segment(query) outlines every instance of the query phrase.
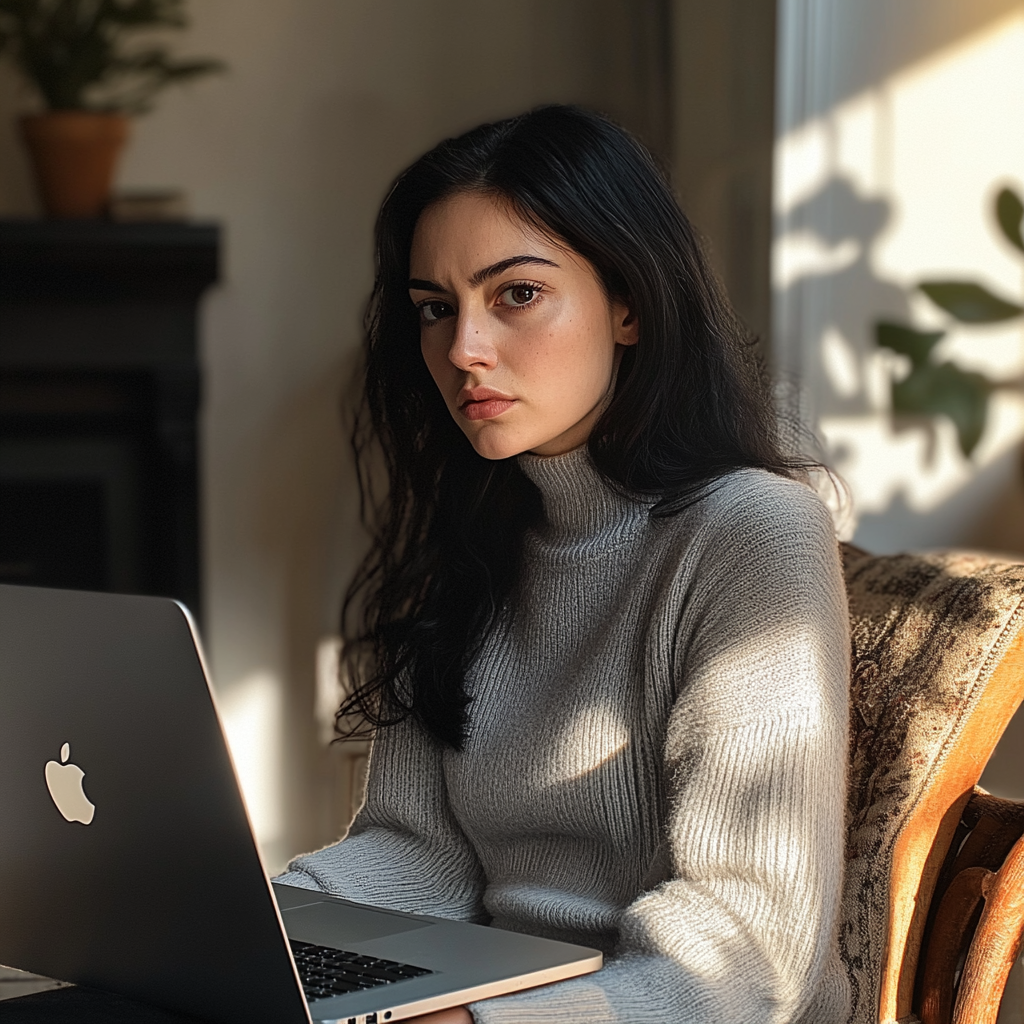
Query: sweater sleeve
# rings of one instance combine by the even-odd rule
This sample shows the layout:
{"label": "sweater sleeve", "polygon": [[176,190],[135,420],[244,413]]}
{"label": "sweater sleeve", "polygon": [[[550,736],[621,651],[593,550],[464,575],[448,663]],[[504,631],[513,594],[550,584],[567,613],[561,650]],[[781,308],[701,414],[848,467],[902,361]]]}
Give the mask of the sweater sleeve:
{"label": "sweater sleeve", "polygon": [[482,906],[483,873],[475,853],[456,821],[449,806],[440,749],[412,719],[394,726],[379,731],[371,751],[365,802],[344,839],[321,850],[296,858],[276,881],[295,886],[317,889],[372,906],[475,922],[485,917]]}
{"label": "sweater sleeve", "polygon": [[810,491],[784,480],[753,496],[726,490],[714,498],[696,543],[701,549],[696,572],[688,579],[676,641],[676,696],[665,737],[662,764],[666,803],[660,880],[621,912],[617,951],[596,974],[472,1005],[477,1024],[537,1024],[645,1021],[654,1024],[776,1024],[799,1021],[827,1024],[845,1019],[846,983],[836,954],[835,931],[841,891],[848,706],[848,616],[836,542],[828,514]]}

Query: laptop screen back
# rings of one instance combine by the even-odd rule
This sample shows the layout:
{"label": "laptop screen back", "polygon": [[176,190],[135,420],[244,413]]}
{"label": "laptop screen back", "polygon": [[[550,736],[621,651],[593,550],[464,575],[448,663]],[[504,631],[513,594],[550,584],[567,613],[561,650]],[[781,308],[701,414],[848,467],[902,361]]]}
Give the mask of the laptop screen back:
{"label": "laptop screen back", "polygon": [[0,585],[0,963],[72,982],[114,990],[215,1021],[309,1021],[269,887],[260,862],[186,615],[170,600]]}

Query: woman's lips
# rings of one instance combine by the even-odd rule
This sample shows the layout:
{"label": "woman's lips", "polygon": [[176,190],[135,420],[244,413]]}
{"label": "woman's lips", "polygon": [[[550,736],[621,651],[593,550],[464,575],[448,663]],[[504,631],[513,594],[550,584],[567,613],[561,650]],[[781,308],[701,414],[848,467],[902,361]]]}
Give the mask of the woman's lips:
{"label": "woman's lips", "polygon": [[481,420],[494,418],[502,414],[515,404],[516,399],[500,398],[488,398],[481,400],[470,400],[463,403],[460,407],[460,411],[468,420]]}
{"label": "woman's lips", "polygon": [[469,420],[482,420],[494,418],[502,414],[515,404],[515,399],[487,386],[477,386],[472,388],[467,388],[460,392],[458,400],[458,407],[461,413]]}

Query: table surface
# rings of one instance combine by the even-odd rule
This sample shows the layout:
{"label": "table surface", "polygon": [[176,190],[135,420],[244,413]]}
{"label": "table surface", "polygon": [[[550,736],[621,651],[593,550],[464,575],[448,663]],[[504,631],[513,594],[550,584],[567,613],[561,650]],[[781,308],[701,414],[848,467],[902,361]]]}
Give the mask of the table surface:
{"label": "table surface", "polygon": [[193,1018],[185,1018],[160,1009],[140,1004],[116,995],[84,989],[7,968],[0,967],[0,1024],[52,1024],[57,1021],[73,1024],[200,1024]]}

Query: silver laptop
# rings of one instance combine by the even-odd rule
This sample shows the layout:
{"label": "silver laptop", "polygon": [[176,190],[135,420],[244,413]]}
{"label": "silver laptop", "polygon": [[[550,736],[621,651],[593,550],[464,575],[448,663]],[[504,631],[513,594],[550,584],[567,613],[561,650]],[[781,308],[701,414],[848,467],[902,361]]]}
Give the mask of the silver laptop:
{"label": "silver laptop", "polygon": [[300,1024],[311,1021],[381,1024],[594,971],[603,963],[599,951],[472,924],[381,910],[302,889],[270,883],[260,858],[213,703],[193,624],[184,608],[170,600],[0,585],[0,964],[79,984],[106,989],[223,1024]]}

